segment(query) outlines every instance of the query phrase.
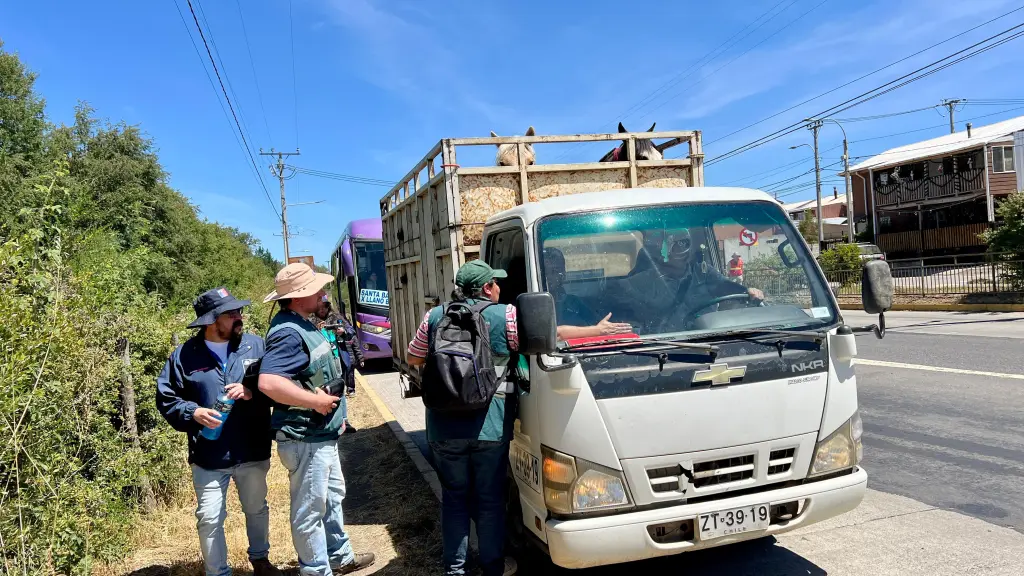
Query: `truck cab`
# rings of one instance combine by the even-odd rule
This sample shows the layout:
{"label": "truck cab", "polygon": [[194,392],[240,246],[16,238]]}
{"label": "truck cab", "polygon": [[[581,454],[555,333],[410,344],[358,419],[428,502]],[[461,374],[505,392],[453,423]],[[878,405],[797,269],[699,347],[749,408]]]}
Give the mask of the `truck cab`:
{"label": "truck cab", "polygon": [[[765,193],[749,189],[689,187],[576,194],[527,203],[491,216],[483,228],[479,257],[510,274],[502,286],[502,300],[518,305],[520,349],[529,373],[528,384],[520,387],[517,419],[510,452],[510,515],[523,536],[541,546],[558,566],[578,568],[646,559],[782,533],[853,510],[866,491],[854,360],[857,344],[817,263],[785,212]],[[631,331],[574,340],[558,339],[559,326],[593,326],[610,314],[609,322],[628,323]],[[866,309],[884,309],[889,267],[865,275]],[[728,258],[740,252],[746,264],[742,282],[726,275]]]}

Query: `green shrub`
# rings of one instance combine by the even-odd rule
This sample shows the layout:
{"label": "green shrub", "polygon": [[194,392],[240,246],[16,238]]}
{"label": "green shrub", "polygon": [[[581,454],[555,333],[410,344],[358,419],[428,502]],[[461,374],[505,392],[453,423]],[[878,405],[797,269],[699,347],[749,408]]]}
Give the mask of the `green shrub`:
{"label": "green shrub", "polygon": [[[46,124],[42,101],[33,91],[34,78],[14,56],[0,49],[0,234],[0,557],[5,574],[87,574],[97,561],[114,561],[129,552],[131,527],[147,501],[176,498],[190,484],[184,463],[185,437],[169,428],[155,408],[155,378],[170,352],[172,333],[186,338],[191,301],[198,292],[220,285],[257,302],[270,290],[277,265],[248,234],[199,219],[196,208],[167,184],[152,143],[136,128],[122,124],[100,125],[86,106],[79,107],[73,127]],[[127,432],[120,390],[125,375],[130,375],[135,397],[137,440]],[[249,328],[265,330],[268,307],[259,303],[248,312]],[[118,341],[129,342],[129,364],[122,362]]]}
{"label": "green shrub", "polygon": [[1016,291],[1024,289],[1024,192],[1018,192],[1009,195],[1000,203],[997,209],[997,215],[1001,222],[997,227],[983,233],[979,236],[988,246],[989,252],[998,253],[1000,260],[1005,261],[1002,265],[1002,275]]}

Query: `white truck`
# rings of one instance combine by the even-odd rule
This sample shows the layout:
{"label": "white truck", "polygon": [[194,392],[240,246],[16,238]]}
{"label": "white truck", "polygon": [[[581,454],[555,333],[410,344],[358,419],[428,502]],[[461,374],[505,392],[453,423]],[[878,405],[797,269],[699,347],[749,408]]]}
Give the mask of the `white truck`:
{"label": "white truck", "polygon": [[[381,202],[393,328],[394,362],[409,396],[417,395],[419,373],[407,365],[404,352],[426,310],[448,298],[458,266],[477,257],[510,273],[501,290],[502,301],[517,304],[520,352],[529,360],[529,385],[519,392],[518,413],[510,454],[509,513],[516,537],[538,544],[559,567],[579,568],[647,559],[783,533],[847,512],[859,505],[866,488],[854,368],[856,330],[884,335],[884,311],[892,305],[892,280],[885,262],[867,262],[862,280],[865,309],[879,314],[880,326],[852,329],[844,324],[836,299],[808,247],[779,204],[762,191],[703,187],[699,132],[443,139]],[[625,161],[583,164],[459,167],[455,153],[459,146],[514,145],[521,154],[529,143],[624,140]],[[595,321],[611,313],[613,321],[630,322],[632,334],[559,341],[556,326]],[[637,139],[667,139],[660,150],[688,141],[690,157],[676,160],[635,160]],[[728,276],[728,260],[737,252],[746,260],[742,276]]]}

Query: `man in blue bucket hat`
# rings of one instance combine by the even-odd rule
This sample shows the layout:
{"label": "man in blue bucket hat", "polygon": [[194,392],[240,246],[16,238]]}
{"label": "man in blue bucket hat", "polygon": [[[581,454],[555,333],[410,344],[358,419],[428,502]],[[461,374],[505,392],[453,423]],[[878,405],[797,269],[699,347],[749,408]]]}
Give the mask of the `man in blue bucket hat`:
{"label": "man in blue bucket hat", "polygon": [[[198,533],[207,576],[226,576],[230,575],[224,529],[227,490],[230,480],[234,479],[245,518],[249,542],[248,555],[256,576],[278,576],[282,573],[269,561],[269,507],[266,499],[271,447],[271,402],[263,395],[242,385],[246,370],[264,355],[264,343],[261,337],[243,333],[241,310],[251,302],[237,299],[222,286],[198,295],[193,305],[197,317],[188,327],[197,329],[196,334],[174,350],[157,379],[156,403],[161,414],[175,429],[188,435],[189,458],[198,503],[196,511]],[[213,409],[221,393],[234,401],[229,413]],[[202,435],[203,429],[218,430],[219,434]]]}

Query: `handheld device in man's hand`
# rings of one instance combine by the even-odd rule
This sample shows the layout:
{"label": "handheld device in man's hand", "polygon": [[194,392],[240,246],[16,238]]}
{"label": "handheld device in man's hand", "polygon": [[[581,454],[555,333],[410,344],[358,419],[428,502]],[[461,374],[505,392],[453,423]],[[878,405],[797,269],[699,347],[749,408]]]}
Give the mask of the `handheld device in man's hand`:
{"label": "handheld device in man's hand", "polygon": [[339,377],[331,380],[319,388],[329,395],[340,397],[344,395],[346,383],[344,377]]}

